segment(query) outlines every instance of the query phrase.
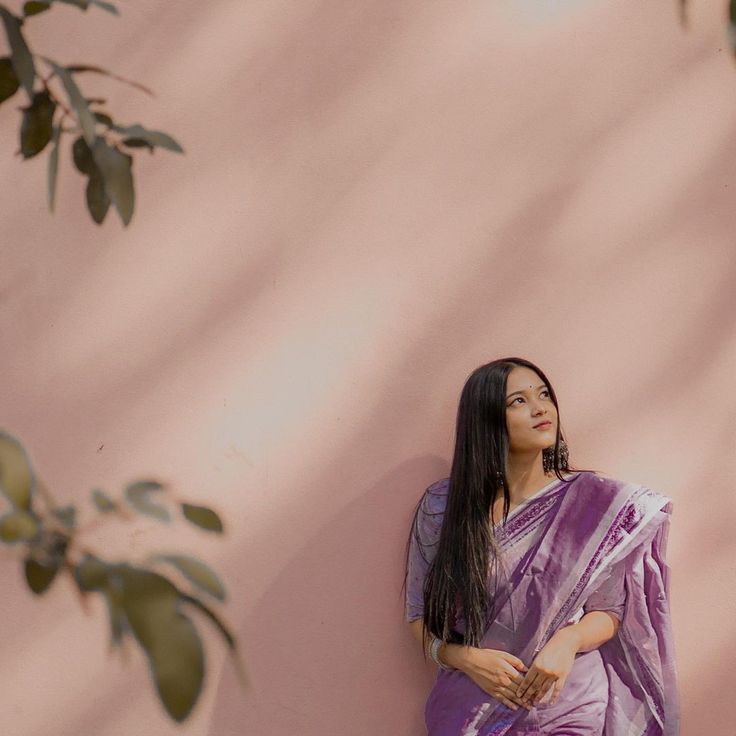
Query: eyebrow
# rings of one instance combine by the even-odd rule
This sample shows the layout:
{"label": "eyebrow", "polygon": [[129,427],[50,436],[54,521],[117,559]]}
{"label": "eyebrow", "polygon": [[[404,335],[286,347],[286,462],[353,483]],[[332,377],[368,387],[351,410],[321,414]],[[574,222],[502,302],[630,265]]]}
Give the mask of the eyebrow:
{"label": "eyebrow", "polygon": [[[525,392],[526,391],[516,391],[506,396],[507,399],[516,394],[521,394]],[[538,386],[536,390],[538,390],[542,388],[547,388],[547,384],[543,384],[539,386]]]}

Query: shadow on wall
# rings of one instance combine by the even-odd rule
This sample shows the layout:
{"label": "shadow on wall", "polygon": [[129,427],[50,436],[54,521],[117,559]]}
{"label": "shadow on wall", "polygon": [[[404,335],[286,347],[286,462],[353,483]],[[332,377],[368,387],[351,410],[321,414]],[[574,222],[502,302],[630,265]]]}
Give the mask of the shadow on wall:
{"label": "shadow on wall", "polygon": [[404,551],[413,510],[427,485],[444,475],[445,462],[431,455],[408,462],[326,522],[274,580],[269,590],[256,602],[240,629],[253,686],[249,693],[243,694],[229,665],[222,673],[208,736],[293,736],[296,732],[303,736],[372,736],[389,733],[395,736],[420,736],[426,733],[422,711],[437,669],[429,660],[425,665],[420,648],[403,620]]}

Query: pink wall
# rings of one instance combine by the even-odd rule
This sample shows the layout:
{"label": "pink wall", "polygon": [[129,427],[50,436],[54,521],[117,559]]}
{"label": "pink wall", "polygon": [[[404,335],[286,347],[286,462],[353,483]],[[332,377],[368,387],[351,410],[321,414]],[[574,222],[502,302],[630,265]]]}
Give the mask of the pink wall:
{"label": "pink wall", "polygon": [[[190,532],[161,532],[154,522],[111,528],[115,540],[92,539],[109,554],[141,555],[164,546],[194,552],[220,569],[231,591],[225,615],[239,634],[254,687],[242,694],[218,638],[211,636],[206,693],[183,731],[192,736],[421,736],[423,703],[434,675],[402,621],[403,552],[411,510],[426,484],[448,473],[456,399],[470,369],[495,357],[515,353],[539,362],[555,383],[574,462],[654,487],[676,499],[668,554],[685,736],[730,733],[733,713],[723,684],[733,681],[734,612],[734,372],[736,357],[736,67],[727,49],[722,3],[692,2],[691,28],[678,26],[676,0],[355,2],[336,0],[121,3],[122,18],[62,7],[27,24],[32,41],[62,62],[94,62],[155,88],[155,100],[104,78],[80,77],[86,91],[105,95],[123,123],[139,122],[174,134],[188,153],[136,156],[138,209],[127,231],[112,211],[100,229],[82,212],[83,182],[63,149],[56,215],[45,212],[45,154],[24,163],[14,156],[18,100],[0,107],[3,266],[0,277],[1,423],[26,443],[42,476],[61,498],[83,502],[94,485],[117,491],[126,480],[158,473],[188,497],[210,501],[230,522],[225,541]],[[162,736],[179,732],[160,713],[142,656],[132,648],[127,666],[107,657],[105,613],[100,605],[84,615],[67,580],[36,601],[25,591],[13,556],[0,557],[4,593],[0,611],[2,732],[16,736]]]}

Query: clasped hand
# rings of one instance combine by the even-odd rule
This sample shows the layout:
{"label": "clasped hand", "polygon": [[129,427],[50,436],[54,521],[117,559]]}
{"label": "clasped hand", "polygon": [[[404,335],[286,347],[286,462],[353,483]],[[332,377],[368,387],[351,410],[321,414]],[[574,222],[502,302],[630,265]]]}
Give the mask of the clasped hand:
{"label": "clasped hand", "polygon": [[552,689],[550,704],[555,703],[574,663],[576,648],[572,639],[557,632],[538,653],[529,668],[515,655],[501,650],[487,649],[475,649],[463,671],[480,687],[505,705],[515,710],[521,705],[529,709],[538,703],[550,688]]}
{"label": "clasped hand", "polygon": [[558,631],[537,654],[522,681],[517,688],[517,697],[525,704],[537,705],[547,692],[551,689],[550,705],[555,703],[573,666],[577,650],[573,640],[562,631]]}

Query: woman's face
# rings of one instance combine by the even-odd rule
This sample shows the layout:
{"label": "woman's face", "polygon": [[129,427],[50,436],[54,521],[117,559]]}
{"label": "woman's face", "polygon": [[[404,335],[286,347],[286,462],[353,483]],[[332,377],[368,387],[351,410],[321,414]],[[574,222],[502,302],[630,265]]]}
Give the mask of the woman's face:
{"label": "woman's face", "polygon": [[[546,385],[534,371],[526,367],[517,366],[512,369],[507,378],[506,395],[506,419],[510,451],[523,452],[543,449],[554,445],[557,428],[557,411]],[[547,421],[550,423],[539,429],[534,427],[542,421]]]}

